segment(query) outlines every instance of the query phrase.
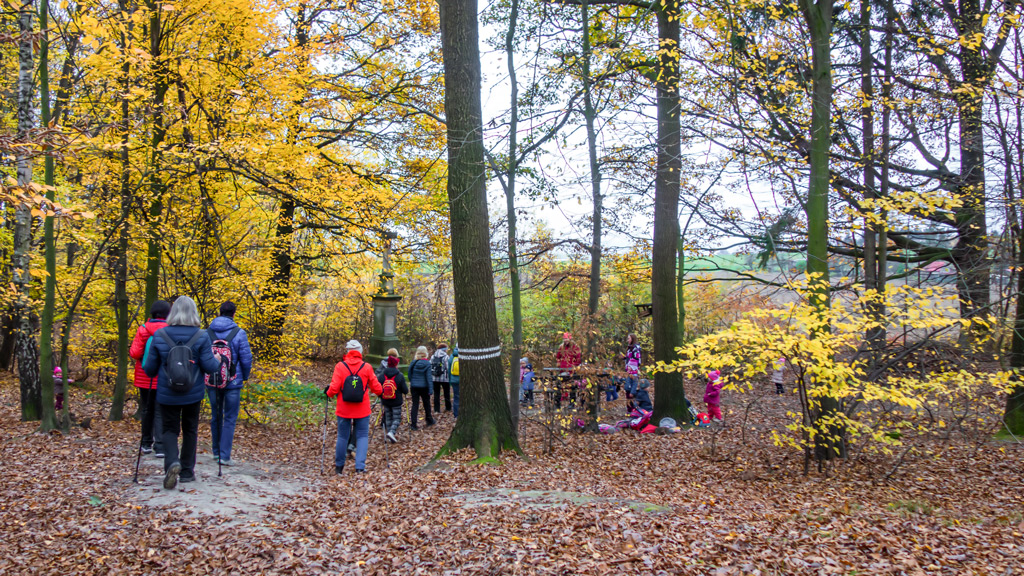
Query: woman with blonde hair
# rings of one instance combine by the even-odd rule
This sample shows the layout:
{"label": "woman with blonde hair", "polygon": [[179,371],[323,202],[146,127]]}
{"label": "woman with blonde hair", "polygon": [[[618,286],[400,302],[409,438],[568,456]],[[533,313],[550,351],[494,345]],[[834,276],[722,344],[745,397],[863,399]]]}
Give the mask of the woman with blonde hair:
{"label": "woman with blonde hair", "polygon": [[[211,341],[206,331],[199,328],[200,320],[195,302],[190,297],[182,296],[175,300],[166,319],[167,326],[157,331],[152,337],[149,351],[143,366],[145,374],[151,378],[156,376],[158,382],[156,398],[162,418],[162,440],[164,449],[165,489],[173,489],[178,483],[194,481],[200,407],[205,393],[203,374],[210,374],[220,370],[220,363],[212,354]],[[178,448],[179,432],[182,439],[180,458]]]}
{"label": "woman with blonde hair", "polygon": [[426,346],[419,346],[415,352],[414,359],[409,365],[407,374],[412,400],[412,405],[410,415],[410,426],[411,430],[417,430],[417,419],[419,402],[423,402],[426,427],[435,424],[431,414],[430,403],[430,397],[433,393],[433,384],[431,376],[431,363],[427,360],[428,352]]}

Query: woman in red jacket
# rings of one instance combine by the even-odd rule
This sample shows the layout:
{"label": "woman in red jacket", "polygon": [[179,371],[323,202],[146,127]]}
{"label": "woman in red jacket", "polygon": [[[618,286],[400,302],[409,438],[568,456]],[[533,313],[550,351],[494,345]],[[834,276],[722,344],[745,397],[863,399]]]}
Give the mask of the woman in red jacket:
{"label": "woman in red jacket", "polygon": [[139,410],[141,414],[142,452],[148,454],[156,450],[156,456],[160,458],[164,457],[161,436],[162,425],[156,403],[156,391],[158,378],[147,376],[142,367],[142,361],[149,341],[153,334],[166,326],[166,318],[172,306],[168,301],[158,300],[152,304],[150,311],[150,319],[144,324],[139,327],[129,349],[129,356],[135,359],[134,384],[138,389],[139,395]]}
{"label": "woman in red jacket", "polygon": [[[336,445],[335,464],[336,474],[342,474],[345,463],[350,436],[354,431],[356,448],[355,467],[357,473],[365,472],[365,464],[368,447],[369,425],[371,412],[370,391],[379,396],[382,394],[382,388],[371,365],[362,360],[362,345],[357,340],[351,340],[346,344],[347,353],[343,360],[336,365],[331,384],[326,391],[328,397],[337,397],[336,410],[338,431]],[[341,397],[343,385],[354,385],[354,378],[360,379],[363,389],[362,400],[357,402],[347,402]]]}

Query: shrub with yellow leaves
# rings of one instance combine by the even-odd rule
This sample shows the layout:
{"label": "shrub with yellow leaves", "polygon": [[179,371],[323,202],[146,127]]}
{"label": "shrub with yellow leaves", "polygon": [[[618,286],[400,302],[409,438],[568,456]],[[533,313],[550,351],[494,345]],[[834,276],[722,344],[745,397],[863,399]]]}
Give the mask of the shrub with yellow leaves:
{"label": "shrub with yellow leaves", "polygon": [[[801,412],[789,412],[792,422],[783,430],[772,431],[774,443],[804,451],[805,468],[817,446],[840,443],[844,446],[859,444],[862,449],[891,455],[909,434],[948,434],[955,430],[993,431],[998,424],[999,397],[1009,390],[1011,373],[941,366],[938,370],[904,370],[908,357],[940,342],[953,346],[959,333],[984,320],[965,320],[957,315],[954,298],[938,287],[890,286],[883,294],[872,291],[851,295],[845,293],[832,298],[828,308],[817,305],[808,281],[788,286],[799,298],[790,303],[751,310],[725,330],[695,340],[679,349],[679,360],[671,364],[657,363],[656,370],[681,372],[687,377],[700,377],[710,366],[722,371],[726,391],[749,394],[780,357],[795,378]],[[875,351],[864,335],[880,328],[906,334],[905,340]],[[886,311],[882,319],[868,315],[872,304],[881,303]]]}

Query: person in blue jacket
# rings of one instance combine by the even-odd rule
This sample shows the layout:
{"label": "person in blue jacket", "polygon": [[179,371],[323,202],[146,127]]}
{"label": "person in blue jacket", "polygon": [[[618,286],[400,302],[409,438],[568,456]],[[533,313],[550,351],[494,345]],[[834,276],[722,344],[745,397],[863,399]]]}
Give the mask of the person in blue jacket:
{"label": "person in blue jacket", "polygon": [[228,300],[221,305],[219,311],[220,315],[211,322],[208,331],[211,341],[224,340],[229,344],[234,372],[234,378],[222,389],[207,387],[211,409],[211,433],[213,458],[225,466],[232,466],[231,453],[242,389],[250,374],[252,366],[252,354],[246,332],[233,321],[237,306]]}
{"label": "person in blue jacket", "polygon": [[[191,298],[183,296],[176,299],[167,318],[167,326],[159,330],[152,338],[149,352],[144,363],[144,371],[150,377],[158,376],[157,401],[162,415],[162,435],[165,455],[164,464],[165,469],[164,488],[173,489],[179,481],[190,482],[196,480],[194,471],[200,410],[205,390],[203,375],[218,371],[221,365],[211,352],[211,342],[206,332],[200,329],[200,320],[195,303]],[[191,342],[192,371],[194,375],[191,386],[186,391],[178,392],[171,389],[169,377],[166,372],[165,360],[170,355],[172,342],[176,345],[184,345]],[[179,432],[182,438],[182,443],[179,460],[178,440]]]}

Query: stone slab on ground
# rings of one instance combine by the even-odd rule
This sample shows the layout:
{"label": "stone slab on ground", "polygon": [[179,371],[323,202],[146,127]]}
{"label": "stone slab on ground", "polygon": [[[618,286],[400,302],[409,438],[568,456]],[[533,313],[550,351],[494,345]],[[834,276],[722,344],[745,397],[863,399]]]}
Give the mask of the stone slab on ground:
{"label": "stone slab on ground", "polygon": [[455,494],[448,497],[461,503],[463,507],[469,508],[492,505],[503,505],[511,503],[527,508],[554,508],[570,505],[579,505],[592,502],[608,503],[623,506],[639,512],[659,513],[670,512],[671,508],[653,503],[615,498],[601,497],[577,492],[559,491],[518,490],[502,488],[497,488],[480,491]]}

